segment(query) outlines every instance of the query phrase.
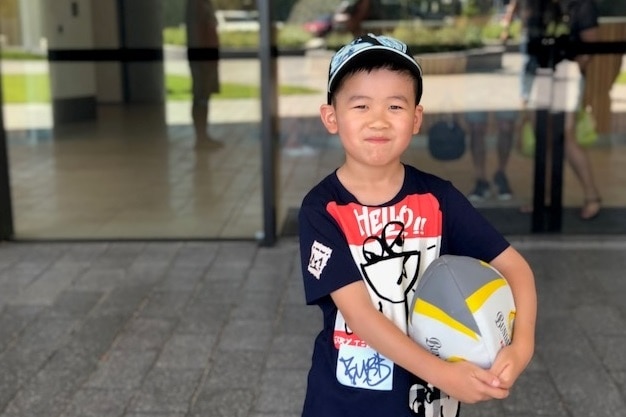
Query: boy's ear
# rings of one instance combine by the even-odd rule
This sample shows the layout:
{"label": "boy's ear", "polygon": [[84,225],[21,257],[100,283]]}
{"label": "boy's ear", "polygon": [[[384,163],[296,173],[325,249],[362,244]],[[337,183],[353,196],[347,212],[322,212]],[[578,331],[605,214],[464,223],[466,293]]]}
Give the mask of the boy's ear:
{"label": "boy's ear", "polygon": [[320,108],[320,113],[321,119],[328,132],[331,134],[336,134],[338,131],[337,124],[337,120],[336,116],[335,109],[332,105],[327,104],[323,104]]}
{"label": "boy's ear", "polygon": [[413,134],[415,134],[419,133],[422,124],[423,118],[423,107],[420,105],[416,105],[415,108],[414,117]]}

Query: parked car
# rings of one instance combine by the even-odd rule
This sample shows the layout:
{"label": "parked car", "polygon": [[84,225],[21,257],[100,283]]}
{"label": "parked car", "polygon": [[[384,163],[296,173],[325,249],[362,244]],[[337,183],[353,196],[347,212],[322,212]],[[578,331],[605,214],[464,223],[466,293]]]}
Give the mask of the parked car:
{"label": "parked car", "polygon": [[312,34],[316,37],[323,37],[327,35],[333,28],[333,15],[330,13],[326,14],[320,15],[318,17],[310,21],[304,23],[304,29],[308,32]]}
{"label": "parked car", "polygon": [[[258,10],[217,10],[215,14],[218,24],[218,31],[224,32],[241,31],[259,31],[260,27]],[[281,28],[284,24],[284,22],[275,22],[276,27]]]}
{"label": "parked car", "polygon": [[[440,10],[430,10],[430,3],[419,0],[381,0],[373,3],[366,17],[361,23],[362,29],[383,30],[390,30],[394,28],[402,21],[413,21],[418,20],[428,25],[442,25],[447,15]],[[355,0],[343,0],[336,9],[333,18],[332,24],[333,30],[342,32],[347,30],[347,23],[350,19],[350,15],[355,4]]]}
{"label": "parked car", "polygon": [[258,12],[245,10],[217,10],[215,14],[218,24],[218,31],[258,31],[259,29]]}

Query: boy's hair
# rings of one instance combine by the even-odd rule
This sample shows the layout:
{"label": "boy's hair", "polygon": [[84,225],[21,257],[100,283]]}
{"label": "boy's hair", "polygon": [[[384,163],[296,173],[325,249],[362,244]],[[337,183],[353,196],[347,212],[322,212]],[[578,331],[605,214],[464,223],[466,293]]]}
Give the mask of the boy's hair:
{"label": "boy's hair", "polygon": [[405,71],[411,74],[414,80],[416,100],[417,105],[420,101],[422,94],[422,69],[410,52],[407,45],[397,39],[386,36],[378,36],[370,33],[354,40],[337,51],[331,60],[329,70],[329,77],[327,93],[327,103],[331,104],[335,93],[340,87],[345,77],[360,71],[371,71],[375,69],[388,69],[394,71]]}

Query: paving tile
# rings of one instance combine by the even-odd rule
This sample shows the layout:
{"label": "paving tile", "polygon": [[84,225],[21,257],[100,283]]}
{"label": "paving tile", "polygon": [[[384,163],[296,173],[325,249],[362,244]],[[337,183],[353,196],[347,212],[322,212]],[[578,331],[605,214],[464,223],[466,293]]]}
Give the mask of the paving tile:
{"label": "paving tile", "polygon": [[202,300],[194,299],[185,308],[179,320],[176,328],[176,332],[186,334],[219,334],[226,324],[232,308],[232,304],[220,301],[218,302],[209,302]]}
{"label": "paving tile", "polygon": [[[133,286],[131,282],[126,286],[116,286],[109,289],[107,284],[104,288],[109,290],[98,305],[95,308],[92,314],[101,316],[106,315],[118,315],[128,317],[138,310],[143,302],[151,291],[152,286],[148,285],[139,285]],[[77,285],[78,289],[84,287]]]}
{"label": "paving tile", "polygon": [[175,369],[205,369],[210,366],[212,353],[218,336],[212,335],[198,335],[174,334],[164,345],[160,353],[155,366],[160,368]]}
{"label": "paving tile", "polygon": [[118,417],[123,415],[129,400],[133,395],[132,391],[121,389],[103,389],[83,388],[76,392],[67,408],[63,412],[59,417]]}
{"label": "paving tile", "polygon": [[60,293],[71,286],[71,285],[84,270],[84,266],[55,265],[42,273],[19,293],[10,303],[20,305],[52,305]]}
{"label": "paving tile", "polygon": [[214,351],[211,360],[211,368],[207,377],[200,390],[200,396],[209,394],[216,391],[228,390],[247,389],[251,391],[256,391],[264,366],[265,356],[257,351],[246,351],[218,350]]}
{"label": "paving tile", "polygon": [[[200,242],[64,244],[36,244],[31,252],[28,244],[0,244],[0,287],[8,285],[23,298],[19,305],[0,304],[0,417],[156,417],[240,416],[245,417],[297,417],[301,409],[314,339],[322,324],[319,308],[305,305],[300,275],[297,240],[284,240],[275,248],[261,248],[254,242]],[[518,249],[531,260],[536,273],[540,304],[535,358],[520,377],[509,399],[463,407],[463,417],[593,417],[620,416],[626,408],[626,332],[626,287],[623,283],[624,240],[523,239]],[[54,278],[50,296],[43,291],[25,291],[41,279],[54,276],[65,270],[73,279]]]}
{"label": "paving tile", "polygon": [[206,271],[206,267],[179,265],[171,268],[165,272],[164,277],[158,285],[157,288],[164,291],[181,290],[195,290],[204,276]]}
{"label": "paving tile", "polygon": [[72,348],[83,351],[95,358],[101,358],[113,345],[114,341],[117,336],[123,329],[126,324],[127,317],[120,315],[114,315],[94,316],[88,315],[83,320],[79,327],[73,332],[66,346]]}
{"label": "paving tile", "polygon": [[105,293],[97,291],[87,291],[59,288],[59,291],[49,309],[47,309],[49,315],[61,318],[69,318],[73,317],[82,321],[102,298]]}
{"label": "paving tile", "polygon": [[139,392],[134,396],[129,405],[128,410],[135,413],[185,413],[188,409],[203,373],[202,368],[196,369],[153,369],[146,377]]}
{"label": "paving tile", "polygon": [[160,289],[152,292],[147,297],[144,304],[138,313],[140,317],[149,318],[173,319],[181,317],[185,308],[193,298],[194,294],[193,290],[175,290],[177,289],[167,290]]}
{"label": "paving tile", "polygon": [[0,354],[11,345],[26,326],[36,318],[43,308],[41,306],[8,306],[0,310]]}
{"label": "paving tile", "polygon": [[96,367],[95,360],[72,350],[61,350],[50,359],[35,376],[22,386],[7,406],[5,413],[9,416],[32,416],[59,415],[71,402],[73,395]]}
{"label": "paving tile", "polygon": [[303,379],[301,370],[291,370],[281,369],[279,370],[268,370],[263,375],[260,386],[259,395],[254,406],[254,410],[258,412],[273,413],[296,413],[302,409],[302,401],[306,388],[306,380]]}
{"label": "paving tile", "polygon": [[223,331],[218,342],[218,347],[222,349],[237,351],[242,350],[250,350],[263,352],[267,350],[271,342],[273,335],[273,321],[262,321],[254,317],[249,317],[243,320],[235,319],[230,321]]}
{"label": "paving tile", "polygon": [[113,348],[116,350],[128,350],[137,351],[156,350],[161,349],[163,345],[169,338],[175,326],[175,321],[167,319],[145,318],[135,317],[129,321],[124,329],[117,337]]}
{"label": "paving tile", "polygon": [[207,416],[216,417],[246,417],[250,414],[256,395],[253,391],[246,389],[224,389],[203,393],[199,395],[197,401],[193,405],[188,417],[203,417]]}
{"label": "paving tile", "polygon": [[114,350],[104,355],[99,359],[98,365],[86,383],[84,387],[96,389],[123,389],[127,391],[139,388],[142,384],[146,374],[152,367],[157,356],[158,352],[154,350],[150,351],[128,351]]}

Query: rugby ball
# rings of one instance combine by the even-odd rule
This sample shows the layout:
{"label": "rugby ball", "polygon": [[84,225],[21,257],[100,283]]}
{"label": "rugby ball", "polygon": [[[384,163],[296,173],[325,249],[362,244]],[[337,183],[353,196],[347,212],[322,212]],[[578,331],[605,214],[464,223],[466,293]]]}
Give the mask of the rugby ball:
{"label": "rugby ball", "polygon": [[501,348],[511,343],[515,315],[516,311],[512,292],[505,278],[494,268],[487,263],[471,257],[448,255],[443,255],[431,263],[420,278],[411,304],[408,331],[411,338],[430,352],[448,361],[470,361],[485,369],[491,368],[497,354]]}

